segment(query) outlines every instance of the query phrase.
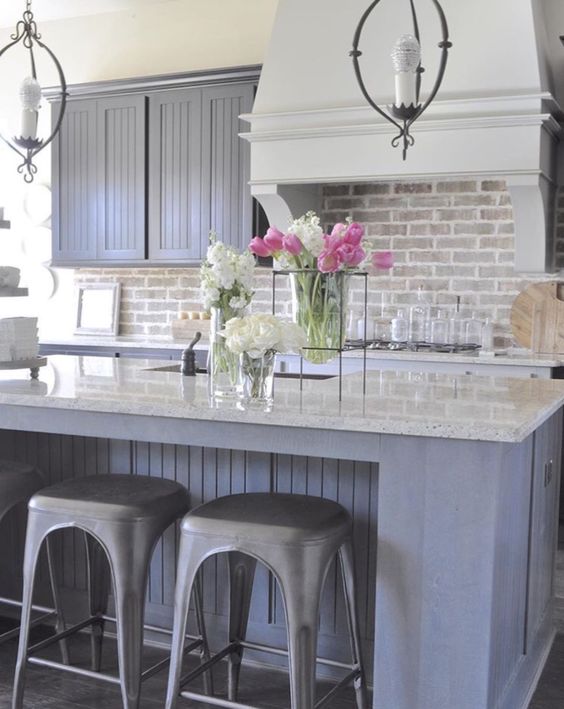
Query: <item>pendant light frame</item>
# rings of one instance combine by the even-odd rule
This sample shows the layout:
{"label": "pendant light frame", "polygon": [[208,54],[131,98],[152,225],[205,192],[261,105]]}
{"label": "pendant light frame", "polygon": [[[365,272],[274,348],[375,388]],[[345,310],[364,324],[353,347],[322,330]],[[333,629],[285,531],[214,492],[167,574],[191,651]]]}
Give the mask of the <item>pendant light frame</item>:
{"label": "pendant light frame", "polygon": [[61,64],[50,48],[42,42],[42,36],[37,30],[37,25],[31,7],[31,0],[26,0],[26,8],[21,19],[17,23],[15,31],[10,37],[12,41],[0,50],[0,58],[10,49],[21,43],[29,53],[31,69],[30,75],[37,81],[37,74],[34,50],[35,44],[47,53],[54,65],[58,74],[61,89],[58,115],[51,133],[46,139],[31,138],[22,136],[9,139],[0,134],[0,138],[22,158],[23,162],[18,166],[17,171],[22,174],[25,182],[32,183],[38,167],[32,162],[37,154],[53,141],[59,130],[65,113],[67,97],[67,85]]}
{"label": "pendant light frame", "polygon": [[[402,154],[405,161],[408,148],[414,145],[415,140],[411,134],[411,126],[424,112],[434,99],[440,87],[445,73],[448,56],[448,50],[453,46],[450,41],[447,21],[442,8],[438,0],[431,0],[438,14],[441,29],[442,39],[438,46],[441,50],[441,54],[437,76],[431,92],[423,104],[419,103],[421,83],[421,75],[425,70],[420,63],[416,70],[416,93],[417,105],[401,106],[392,105],[389,113],[378,105],[370,95],[363,79],[359,60],[362,55],[359,46],[364,25],[381,0],[374,0],[363,14],[355,31],[353,41],[353,49],[349,54],[352,58],[356,79],[366,100],[373,109],[385,119],[396,127],[399,132],[391,141],[392,147],[397,147],[401,142],[403,147]],[[415,8],[415,0],[409,0],[413,25],[413,34],[420,43],[419,25]]]}

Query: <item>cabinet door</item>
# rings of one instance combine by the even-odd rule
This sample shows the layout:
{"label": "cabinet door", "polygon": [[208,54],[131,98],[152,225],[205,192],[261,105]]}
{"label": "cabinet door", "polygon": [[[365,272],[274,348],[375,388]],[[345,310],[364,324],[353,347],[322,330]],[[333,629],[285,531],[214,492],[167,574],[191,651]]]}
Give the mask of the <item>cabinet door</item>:
{"label": "cabinet door", "polygon": [[[95,260],[96,256],[97,222],[96,185],[97,175],[96,120],[96,103],[92,99],[68,102],[61,128],[53,143],[52,157],[53,161],[53,265]],[[58,114],[58,108],[56,104],[53,108],[53,115]]]}
{"label": "cabinet door", "polygon": [[98,260],[139,260],[146,258],[146,222],[145,218],[146,182],[145,136],[146,132],[146,97],[137,95],[100,99],[97,103],[98,180],[97,199],[99,225],[97,253]]}
{"label": "cabinet door", "polygon": [[250,146],[248,142],[240,138],[239,133],[245,129],[238,115],[251,112],[254,95],[254,86],[249,84],[211,87],[203,90],[203,111],[202,142],[204,150],[203,165],[203,202],[205,210],[202,226],[204,238],[211,229],[216,232],[220,241],[243,250],[252,237],[252,202],[249,185],[250,173]]}
{"label": "cabinet door", "polygon": [[202,256],[202,240],[201,215],[202,203],[201,180],[201,89],[193,88],[153,94],[150,99],[149,158],[149,260],[154,261],[185,260],[197,261]]}

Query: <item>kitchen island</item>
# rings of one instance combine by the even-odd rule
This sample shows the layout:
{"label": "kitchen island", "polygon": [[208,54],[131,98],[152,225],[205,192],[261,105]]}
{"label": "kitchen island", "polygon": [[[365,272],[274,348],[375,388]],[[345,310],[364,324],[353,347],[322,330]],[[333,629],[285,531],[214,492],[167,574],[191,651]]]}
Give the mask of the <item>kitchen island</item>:
{"label": "kitchen island", "polygon": [[[552,642],[552,579],[556,537],[564,381],[457,376],[388,371],[368,371],[366,396],[362,394],[362,374],[346,375],[340,402],[337,379],[313,380],[277,379],[273,411],[244,410],[235,403],[209,405],[205,375],[189,378],[165,370],[171,362],[53,356],[38,381],[0,377],[0,442],[3,456],[35,461],[53,482],[64,477],[110,472],[128,472],[176,478],[189,488],[193,504],[234,492],[273,490],[321,495],[338,500],[353,513],[361,614],[366,655],[374,679],[374,709],[524,709]],[[155,554],[149,589],[148,621],[171,627],[175,539],[171,529]],[[274,644],[284,644],[283,609],[266,571],[258,579],[251,616],[250,636]],[[341,598],[332,572],[323,598],[319,653],[337,659],[347,659],[347,633]],[[84,604],[84,557],[74,537],[60,540],[59,558],[69,615]],[[213,641],[217,641],[225,620],[226,600],[223,567],[210,566],[204,573],[206,613]],[[15,572],[9,573],[10,558],[2,558],[2,578],[7,585]]]}

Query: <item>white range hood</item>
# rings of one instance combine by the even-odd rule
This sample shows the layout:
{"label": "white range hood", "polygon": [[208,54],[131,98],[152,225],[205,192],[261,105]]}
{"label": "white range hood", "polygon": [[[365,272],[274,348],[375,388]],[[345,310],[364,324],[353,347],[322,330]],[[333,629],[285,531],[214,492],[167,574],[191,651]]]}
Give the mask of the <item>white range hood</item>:
{"label": "white range hood", "polygon": [[[558,105],[564,100],[564,49],[558,37],[564,33],[564,1],[556,0],[442,0],[453,46],[440,92],[423,117],[413,125],[414,145],[403,162],[400,149],[390,147],[396,130],[367,105],[356,82],[349,53],[358,20],[370,2],[366,0],[280,0],[252,114],[242,117],[250,123],[250,132],[243,134],[251,143],[251,188],[265,209],[271,223],[286,224],[291,215],[319,206],[319,185],[332,182],[383,181],[439,177],[490,176],[505,179],[511,195],[516,223],[516,270],[536,274],[552,270],[554,260],[554,195],[558,181],[557,166],[561,113]],[[376,101],[383,106],[393,102],[393,73],[389,53],[398,34],[411,31],[408,0],[382,0],[365,26],[361,43],[363,76]],[[416,4],[422,32],[424,75],[423,94],[432,86],[438,56],[439,27],[432,0],[419,0]]]}

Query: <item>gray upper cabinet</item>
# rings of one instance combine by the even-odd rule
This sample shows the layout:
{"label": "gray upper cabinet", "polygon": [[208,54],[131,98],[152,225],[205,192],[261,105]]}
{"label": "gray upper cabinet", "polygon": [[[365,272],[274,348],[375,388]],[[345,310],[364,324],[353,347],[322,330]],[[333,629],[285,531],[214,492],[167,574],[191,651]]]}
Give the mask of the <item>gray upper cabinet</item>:
{"label": "gray upper cabinet", "polygon": [[53,174],[55,178],[52,185],[53,207],[52,221],[53,225],[53,263],[64,265],[96,259],[97,221],[98,217],[96,200],[97,180],[96,115],[96,103],[89,100],[81,100],[68,103],[62,127],[53,144]]}
{"label": "gray upper cabinet", "polygon": [[145,184],[145,163],[146,100],[144,96],[110,97],[97,102],[98,172],[96,199],[98,214],[97,258],[103,260],[129,260],[144,259],[146,255]]}
{"label": "gray upper cabinet", "polygon": [[53,263],[58,266],[113,261],[127,261],[145,258],[146,225],[145,220],[145,99],[142,95],[69,101],[61,129],[54,142],[53,159]]}
{"label": "gray upper cabinet", "polygon": [[205,235],[214,230],[222,242],[243,249],[250,240],[252,225],[252,205],[250,197],[248,183],[250,172],[250,153],[249,144],[237,136],[244,128],[238,115],[251,112],[255,89],[251,86],[234,86],[206,88],[203,92],[203,121],[202,144],[204,150],[203,167],[203,203],[205,207],[202,226]]}
{"label": "gray upper cabinet", "polygon": [[250,163],[250,145],[237,135],[244,129],[238,115],[251,112],[258,75],[258,67],[197,74],[72,86],[62,127],[54,143],[53,173],[54,225],[53,264],[62,266],[85,265],[197,264],[204,257],[211,229],[225,243],[244,249],[252,235],[252,200],[249,187]]}
{"label": "gray upper cabinet", "polygon": [[202,208],[202,91],[198,88],[164,92],[151,96],[150,114],[149,197],[149,260],[197,260],[201,258]]}

